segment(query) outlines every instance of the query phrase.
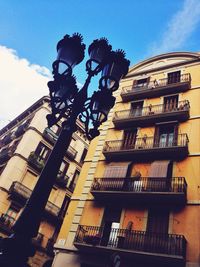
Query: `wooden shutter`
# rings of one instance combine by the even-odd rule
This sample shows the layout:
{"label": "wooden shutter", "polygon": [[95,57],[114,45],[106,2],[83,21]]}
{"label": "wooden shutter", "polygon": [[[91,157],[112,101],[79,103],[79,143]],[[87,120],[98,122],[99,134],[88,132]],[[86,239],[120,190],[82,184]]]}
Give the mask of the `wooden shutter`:
{"label": "wooden shutter", "polygon": [[150,169],[149,173],[149,177],[167,177],[168,172],[168,168],[170,161],[166,160],[164,161],[156,161],[152,163]]}
{"label": "wooden shutter", "polygon": [[154,147],[158,147],[159,145],[159,137],[160,131],[159,126],[157,126],[155,127],[154,138]]}
{"label": "wooden shutter", "polygon": [[122,178],[127,176],[129,165],[130,167],[130,162],[125,162],[127,163],[120,163],[116,165],[112,165],[112,164],[107,166],[105,169],[104,176],[106,178],[115,178],[119,177],[119,178],[121,177]]}
{"label": "wooden shutter", "polygon": [[124,131],[123,146],[123,148],[133,148],[135,144],[136,139],[137,129],[131,129],[133,130]]}

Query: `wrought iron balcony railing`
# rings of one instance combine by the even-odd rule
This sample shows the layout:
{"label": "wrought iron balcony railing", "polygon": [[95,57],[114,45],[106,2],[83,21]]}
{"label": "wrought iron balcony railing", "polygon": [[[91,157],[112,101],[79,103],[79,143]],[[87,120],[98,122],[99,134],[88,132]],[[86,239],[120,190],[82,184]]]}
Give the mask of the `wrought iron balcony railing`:
{"label": "wrought iron balcony railing", "polygon": [[150,123],[160,122],[169,119],[177,118],[177,120],[182,121],[187,120],[189,117],[189,111],[190,107],[188,99],[174,104],[151,105],[141,108],[125,110],[121,111],[117,111],[114,116],[113,121],[116,127],[125,127],[129,126],[131,122],[138,125],[144,126]]}
{"label": "wrought iron balcony railing", "polygon": [[159,257],[166,257],[163,255],[168,255],[181,256],[185,259],[186,251],[186,241],[183,235],[155,233],[152,233],[143,231],[139,231],[123,229],[111,229],[109,234],[107,235],[104,234],[104,227],[88,226],[79,225],[76,236],[74,242],[75,246],[79,247],[79,244],[84,245],[91,245],[97,247],[106,247],[110,249],[126,250],[134,252],[150,253],[155,254]]}
{"label": "wrought iron balcony railing", "polygon": [[104,151],[108,151],[127,150],[132,150],[143,149],[160,148],[171,147],[176,146],[174,147],[181,146],[187,146],[188,144],[188,139],[187,134],[180,134],[176,137],[172,138],[168,140],[156,139],[154,137],[150,137],[136,138],[135,142],[132,144],[128,144],[123,140],[121,140],[107,141],[104,148]]}
{"label": "wrought iron balcony railing", "polygon": [[149,206],[154,206],[161,205],[165,204],[173,208],[175,204],[176,207],[185,205],[187,200],[187,185],[184,177],[174,177],[170,178],[160,177],[138,177],[116,178],[95,178],[91,188],[91,194],[94,196],[95,200],[104,203],[108,203],[115,205],[117,200],[122,207],[127,206],[131,206],[131,207],[140,205]]}
{"label": "wrought iron balcony railing", "polygon": [[16,193],[21,196],[26,200],[29,198],[32,192],[32,190],[27,187],[19,182],[15,181],[16,182],[13,182],[11,186],[9,192],[11,193],[9,194]]}
{"label": "wrought iron balcony railing", "polygon": [[[17,195],[23,198],[24,200],[24,202],[29,198],[32,192],[32,190],[27,187],[19,182],[15,181],[11,186],[9,191],[11,195],[13,195],[11,194]],[[49,201],[48,201],[46,206],[45,209],[46,211],[56,217],[57,216],[59,215],[60,207],[56,206],[56,205]]]}
{"label": "wrought iron balcony railing", "polygon": [[138,178],[132,177],[128,177],[130,178],[95,178],[91,188],[92,191],[109,191],[116,192],[114,191],[133,192],[181,192],[186,194],[187,188],[187,184],[184,177],[173,177],[170,179],[162,177],[161,178],[157,177],[142,177]]}
{"label": "wrought iron balcony railing", "polygon": [[136,138],[134,143],[130,144],[126,144],[128,143],[123,140],[119,140],[109,141],[106,142],[104,147],[104,151],[109,152],[109,151],[128,150],[137,150],[146,149],[144,150],[155,148],[165,148],[170,147],[187,146],[189,141],[187,135],[188,134],[179,134],[173,138],[169,138],[168,140],[163,140],[158,138],[150,137]]}
{"label": "wrought iron balcony railing", "polygon": [[189,142],[187,134],[169,135],[166,134],[163,139],[161,135],[160,137],[149,137],[145,136],[142,138],[137,138],[129,140],[119,140],[109,141],[105,142],[105,145],[103,149],[103,154],[107,160],[132,160],[165,159],[181,159],[185,158],[188,154],[188,142]]}
{"label": "wrought iron balcony railing", "polygon": [[122,89],[121,96],[124,101],[128,101],[134,99],[139,99],[144,97],[144,93],[147,97],[154,97],[169,93],[174,92],[174,93],[184,91],[190,88],[191,77],[189,73],[186,74],[183,74],[178,77],[174,77],[174,79],[165,78],[148,82],[148,83],[137,84],[132,86],[127,86]]}

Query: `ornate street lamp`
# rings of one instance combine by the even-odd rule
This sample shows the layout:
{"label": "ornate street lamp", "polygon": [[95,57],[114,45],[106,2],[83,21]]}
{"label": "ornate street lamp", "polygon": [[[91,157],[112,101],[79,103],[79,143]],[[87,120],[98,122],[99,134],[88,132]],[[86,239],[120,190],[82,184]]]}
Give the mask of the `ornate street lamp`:
{"label": "ornate street lamp", "polygon": [[[103,38],[95,41],[88,47],[89,59],[86,63],[86,70],[88,75],[82,88],[79,90],[76,84],[76,79],[72,74],[72,69],[84,59],[85,46],[82,42],[82,36],[76,33],[71,36],[67,35],[57,43],[57,58],[53,65],[53,81],[48,82],[50,94],[50,102],[52,110],[52,114],[47,115],[48,126],[50,127],[62,120],[62,130],[56,143],[41,174],[29,200],[19,218],[13,227],[14,234],[8,238],[2,239],[0,246],[0,266],[5,267],[22,267],[29,266],[26,264],[28,257],[35,255],[31,239],[37,235],[42,216],[52,188],[53,186],[63,158],[71,140],[72,135],[76,130],[76,121],[78,117],[85,126],[87,138],[91,140],[100,134],[98,129],[101,124],[107,120],[108,113],[115,103],[115,97],[111,94],[118,89],[120,79],[124,77],[127,73],[130,62],[125,58],[125,54],[122,50],[112,51],[112,47],[108,43],[107,39]],[[101,73],[98,90],[94,92],[91,98],[88,98],[88,87],[92,77]]]}

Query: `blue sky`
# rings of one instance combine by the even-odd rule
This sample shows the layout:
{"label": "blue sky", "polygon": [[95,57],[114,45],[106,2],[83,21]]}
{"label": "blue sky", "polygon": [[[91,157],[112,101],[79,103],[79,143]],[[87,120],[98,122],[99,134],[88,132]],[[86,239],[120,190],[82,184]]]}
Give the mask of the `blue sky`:
{"label": "blue sky", "polygon": [[[71,34],[75,32],[79,32],[83,35],[85,44],[88,46],[94,39],[101,37],[107,37],[114,50],[120,48],[124,49],[132,65],[146,58],[154,55],[171,51],[200,51],[200,44],[199,40],[200,32],[200,0],[125,0],[121,1],[117,0],[103,0],[99,1],[93,0],[61,0],[57,1],[53,0],[37,0],[33,1],[21,0],[0,0],[0,8],[1,12],[0,21],[0,84],[2,95],[0,99],[0,127],[10,120],[39,97],[49,92],[45,84],[50,78],[51,65],[56,56],[56,44],[66,33]],[[79,82],[83,83],[85,76],[85,67],[83,63],[75,69],[75,73]],[[8,109],[7,101],[10,101],[12,107]]]}

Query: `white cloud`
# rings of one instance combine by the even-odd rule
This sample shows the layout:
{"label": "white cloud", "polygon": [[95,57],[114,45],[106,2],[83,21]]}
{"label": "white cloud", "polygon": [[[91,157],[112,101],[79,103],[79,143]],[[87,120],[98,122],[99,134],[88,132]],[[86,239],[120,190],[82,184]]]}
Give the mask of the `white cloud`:
{"label": "white cloud", "polygon": [[173,16],[164,32],[161,40],[160,41],[153,44],[150,50],[150,54],[152,55],[159,54],[171,51],[174,51],[181,48],[186,42],[193,32],[194,32],[198,25],[200,21],[200,1],[198,0],[185,0],[181,9]]}
{"label": "white cloud", "polygon": [[17,116],[36,101],[41,97],[48,94],[48,90],[47,83],[51,78],[51,74],[49,70],[45,67],[33,64],[31,64],[28,60],[23,58],[19,58],[15,50],[8,48],[4,46],[0,46],[0,93],[0,129],[4,126],[11,120]]}

